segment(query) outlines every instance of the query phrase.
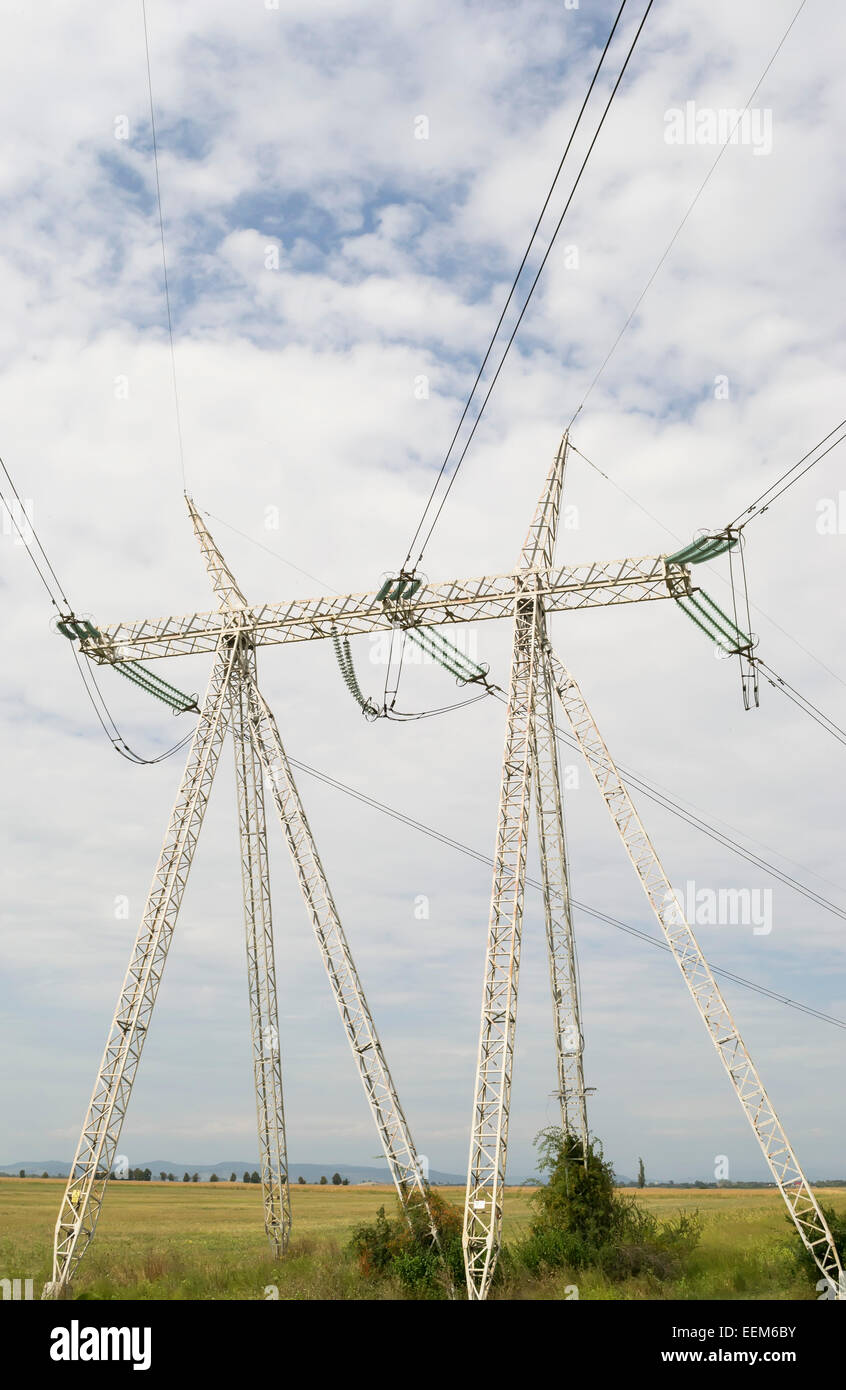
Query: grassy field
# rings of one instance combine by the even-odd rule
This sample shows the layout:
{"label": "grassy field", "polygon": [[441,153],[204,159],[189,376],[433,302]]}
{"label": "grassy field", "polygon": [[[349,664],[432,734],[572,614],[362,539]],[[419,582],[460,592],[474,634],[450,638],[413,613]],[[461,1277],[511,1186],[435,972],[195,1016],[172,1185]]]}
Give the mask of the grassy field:
{"label": "grassy field", "polygon": [[[372,1219],[381,1204],[392,1211],[393,1191],[387,1187],[296,1186],[292,1189],[293,1235],[289,1253],[280,1263],[269,1258],[263,1232],[260,1188],[239,1183],[170,1184],[111,1182],[94,1241],[80,1269],[74,1288],[75,1297],[147,1299],[264,1299],[273,1285],[281,1299],[390,1299],[404,1296],[397,1286],[366,1279],[345,1249],[353,1226]],[[704,1221],[703,1235],[684,1279],[659,1283],[646,1276],[613,1284],[595,1272],[530,1280],[526,1275],[508,1277],[495,1296],[510,1299],[556,1300],[567,1297],[567,1286],[577,1284],[581,1299],[815,1299],[817,1291],[794,1267],[790,1255],[792,1240],[781,1198],[770,1190],[681,1190],[653,1188],[635,1195],[660,1218],[698,1209]],[[36,1294],[50,1274],[53,1229],[64,1185],[60,1179],[0,1179],[0,1278],[34,1278]],[[531,1220],[530,1189],[508,1189],[504,1219],[506,1243],[515,1239]],[[846,1208],[846,1191],[819,1189],[818,1198],[842,1213]],[[457,1188],[439,1190],[459,1207],[464,1193]]]}

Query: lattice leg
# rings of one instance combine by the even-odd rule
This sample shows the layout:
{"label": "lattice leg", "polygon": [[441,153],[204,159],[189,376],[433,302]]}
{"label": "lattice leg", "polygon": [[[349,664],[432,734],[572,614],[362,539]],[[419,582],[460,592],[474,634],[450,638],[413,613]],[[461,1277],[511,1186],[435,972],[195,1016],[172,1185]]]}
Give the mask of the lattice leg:
{"label": "lattice leg", "polygon": [[45,1286],[43,1297],[58,1297],[66,1288],[93,1237],[179,909],[225,735],[227,690],[235,651],[229,649],[218,653],[118,1003],[69,1177],[56,1226],[52,1280]]}
{"label": "lattice leg", "polygon": [[555,688],[585,757],[682,974],[804,1244],[839,1297],[843,1298],[846,1281],[831,1233],[744,1044],[725,1001],[637,813],[633,803],[574,679],[550,652],[550,667]]}
{"label": "lattice leg", "polygon": [[535,593],[518,591],[489,929],[464,1221],[464,1247],[468,1294],[471,1300],[485,1299],[496,1264],[500,1245],[517,998],[531,780],[533,725],[539,657],[540,605]]}
{"label": "lattice leg", "polygon": [[273,1253],[278,1257],[287,1247],[291,1226],[291,1210],[287,1159],[267,842],[263,774],[249,726],[247,688],[255,673],[255,650],[242,649],[230,687],[236,773],[253,1058],[265,1227]]}
{"label": "lattice leg", "polygon": [[425,1204],[433,1237],[437,1239],[437,1230],[411,1134],[400,1104],[330,890],[274,718],[256,685],[250,686],[250,722],[255,744],[285,833],[336,1002],[340,1012],[398,1194],[405,1207],[419,1201]]}
{"label": "lattice leg", "polygon": [[554,1023],[559,1097],[563,1131],[581,1140],[587,1162],[588,1128],[583,1063],[584,1040],[581,1024],[573,926],[572,922],[558,750],[555,730],[552,683],[548,665],[544,660],[538,681],[534,731],[533,759],[535,771],[536,806]]}

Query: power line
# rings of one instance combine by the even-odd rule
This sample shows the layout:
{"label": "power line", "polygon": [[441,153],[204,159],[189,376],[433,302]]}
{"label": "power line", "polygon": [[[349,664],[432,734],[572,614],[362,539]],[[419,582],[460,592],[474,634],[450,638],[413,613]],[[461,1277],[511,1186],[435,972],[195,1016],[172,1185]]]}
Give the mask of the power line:
{"label": "power line", "polygon": [[508,355],[550,253],[552,249],[609,111],[626,71],[654,0],[649,1],[628,51],[566,202],[514,326],[467,439],[461,452],[443,496],[423,541],[415,566],[421,562],[425,551],[476,431]]}
{"label": "power line", "polygon": [[782,693],[840,743],[846,746],[846,732],[785,680],[759,658],[753,658],[757,666],[762,669],[769,684]]}
{"label": "power line", "polygon": [[229,522],[204,509],[204,514],[214,521],[224,525],[228,529],[245,539],[318,585],[332,595],[337,595],[339,591],[330,587],[315,576],[290,561],[278,551],[264,544],[248,534],[235,527]]}
{"label": "power line", "polygon": [[[82,661],[73,644],[71,644],[72,653],[89,701],[102,728],[113,748],[121,757],[137,766],[151,766],[161,763],[183,749],[194,736],[194,729],[190,731],[172,747],[152,758],[145,758],[138,754],[127,744],[113,718],[91,667]],[[109,732],[108,724],[110,724],[113,732]],[[93,686],[93,692],[89,685],[89,680]]]}
{"label": "power line", "polygon": [[[600,476],[678,543],[682,543],[682,537],[668,526],[591,459],[570,440],[570,449],[577,454]],[[750,600],[751,607],[800,650],[808,656],[830,675],[842,685],[846,686],[846,681],[825,662],[790,633],[757,604]],[[723,583],[729,583],[722,574],[717,573],[718,580]]]}
{"label": "power line", "polygon": [[[846,440],[846,432],[815,458],[811,458],[833,435],[846,426],[845,418],[820,441],[794,464],[730,523],[731,527],[741,530],[752,520],[766,512],[772,504],[838,445]],[[800,472],[795,473],[807,459],[812,459]],[[747,519],[737,528],[737,524],[744,515]]]}
{"label": "power line", "polygon": [[[294,757],[289,757],[292,766],[365,805],[489,867],[495,862],[491,857],[434,828],[403,813]],[[721,967],[710,965],[713,971],[753,991],[839,1028],[846,1029],[846,1021],[802,1003]],[[655,947],[670,952],[670,948],[662,941],[649,934],[574,898],[570,898],[571,905],[582,912]],[[543,891],[543,883],[527,874],[526,883],[539,891]]]}
{"label": "power line", "polygon": [[[80,662],[75,645],[71,641],[71,650],[84,689],[98,722],[115,751],[121,756],[137,765],[154,765],[179,752],[193,736],[193,731],[166,751],[152,758],[145,758],[135,752],[125,740],[114,720],[90,664]],[[9,516],[53,606],[59,615],[69,620],[73,618],[74,611],[42,544],[32,521],[27,515],[19,493],[4,461],[0,458],[0,467],[8,482],[29,530],[55,586],[51,585],[10,504],[0,488],[0,503]],[[62,604],[58,602],[57,594],[62,598]]]}
{"label": "power line", "polygon": [[645,515],[675,540],[679,542],[681,538],[667,526],[613,478],[605,472],[589,458],[570,439],[569,444],[570,449],[577,454],[596,472],[606,481],[624,496]]}
{"label": "power line", "polygon": [[[31,518],[27,515],[26,510],[11,476],[3,460],[0,458],[0,465],[20,509],[20,515],[26,518],[26,524],[42,556],[47,569],[55,584],[57,591],[65,603],[65,611],[70,611],[70,605],[59,580],[40,541]],[[48,581],[43,574],[36,558],[12,510],[0,491],[0,498],[39,576],[47,591],[53,606],[61,613],[61,608]]]}
{"label": "power line", "polygon": [[563,169],[564,164],[578,130],[582,118],[627,2],[623,0],[605,44],[567,142],[565,149],[547,193],[540,213],[534,226],[483,359],[464,407],[420,520],[409,545],[403,568],[410,562],[412,552],[451,456],[453,449],[494,346],[504,319],[527,261],[544,216]]}
{"label": "power line", "polygon": [[720,148],[712,164],[634,305],[612,345],[592,379],[580,404],[570,420],[570,428],[580,413],[602,375],[674,246],[714,172],[743,117],[768,74],[807,1],[802,0],[798,7],[736,121],[725,143]]}
{"label": "power line", "polygon": [[[663,793],[630,769],[615,760],[616,765],[626,784],[634,788],[641,794],[703,834],[774,877],[780,882],[841,919],[846,921],[846,909],[840,907],[774,864],[741,845],[705,819],[690,812],[671,797]],[[577,740],[564,732],[555,723],[554,728],[556,740],[580,752],[580,746]],[[502,697],[496,696],[503,703],[507,703]]]}
{"label": "power line", "polygon": [[[846,1022],[834,1016],[815,1009],[758,983],[751,981],[724,968],[711,965],[711,970],[753,991],[838,1027],[846,1029]],[[670,953],[670,948],[662,941],[650,934],[612,917],[607,914],[571,899],[572,904],[584,912],[617,928],[649,944]]]}
{"label": "power line", "polygon": [[154,161],[156,191],[160,232],[164,287],[170,348],[173,391],[179,455],[184,492],[186,489],[186,480],[183,441],[175,355],[174,338],[168,276],[159,169],[158,148],[155,118],[146,8],[146,0],[142,0],[142,9],[150,115]]}

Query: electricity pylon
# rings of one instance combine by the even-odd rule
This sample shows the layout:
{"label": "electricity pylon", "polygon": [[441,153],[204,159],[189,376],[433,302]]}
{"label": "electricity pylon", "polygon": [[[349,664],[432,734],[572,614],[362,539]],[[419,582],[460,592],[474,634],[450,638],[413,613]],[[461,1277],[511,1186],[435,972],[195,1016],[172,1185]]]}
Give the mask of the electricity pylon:
{"label": "electricity pylon", "polygon": [[282,823],[315,931],[398,1191],[406,1204],[423,1199],[434,1227],[418,1162],[275,723],[255,679],[257,646],[337,638],[396,628],[414,629],[507,617],[514,620],[512,662],[464,1223],[468,1296],[475,1301],[487,1297],[500,1246],[530,803],[534,787],[542,872],[560,1109],[564,1131],[588,1143],[581,1027],[554,711],[559,700],[800,1235],[838,1298],[846,1294],[846,1282],[830,1232],[722,997],[578,687],[551,650],[546,621],[549,613],[671,598],[684,605],[695,593],[689,566],[705,556],[698,552],[556,567],[554,550],[568,444],[566,434],[555,457],[516,571],[431,585],[404,574],[386,581],[377,592],[249,606],[192,504],[191,514],[221,606],[215,611],[134,621],[97,630],[90,622],[69,624],[83,654],[95,663],[136,670],[139,660],[214,652],[213,672],[57,1224],[53,1292],[64,1288],[92,1235],[227,723],[235,733],[254,1050],[267,1230],[276,1248],[284,1247],[289,1221],[263,799],[269,790]]}
{"label": "electricity pylon", "polygon": [[251,1022],[265,1226],[272,1250],[278,1256],[287,1246],[291,1220],[285,1134],[265,815],[265,790],[271,791],[325,965],[400,1200],[406,1208],[413,1202],[424,1203],[434,1238],[437,1230],[418,1159],[273,716],[256,683],[255,649],[245,599],[190,498],[189,511],[220,606],[221,622],[212,674],[114,1018],[62,1202],[55,1232],[53,1273],[43,1296],[58,1297],[65,1291],[93,1237],[219,757],[228,724],[234,735]]}
{"label": "electricity pylon", "polygon": [[566,434],[547,479],[514,579],[514,633],[507,718],[464,1221],[464,1243],[468,1296],[472,1301],[487,1298],[500,1247],[519,972],[530,798],[534,787],[537,803],[544,899],[555,1016],[555,1036],[563,1129],[587,1143],[587,1126],[579,1012],[552,697],[558,697],[675,958],[802,1239],[838,1296],[844,1294],[844,1276],[832,1236],[710,970],[576,683],[552,652],[545,624],[546,596],[554,585],[553,557],[567,449]]}

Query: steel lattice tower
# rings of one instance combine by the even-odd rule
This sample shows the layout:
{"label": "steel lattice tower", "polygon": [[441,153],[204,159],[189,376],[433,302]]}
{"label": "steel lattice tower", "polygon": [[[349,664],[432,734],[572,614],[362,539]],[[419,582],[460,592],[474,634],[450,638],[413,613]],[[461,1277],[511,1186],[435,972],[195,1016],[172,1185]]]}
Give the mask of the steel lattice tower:
{"label": "steel lattice tower", "polygon": [[265,816],[265,793],[269,790],[283,828],[326,969],[400,1200],[425,1205],[434,1239],[437,1234],[420,1165],[274,719],[257,685],[255,644],[246,601],[190,498],[188,508],[221,609],[213,670],[67,1184],[56,1226],[52,1280],[45,1286],[44,1297],[62,1295],[93,1237],[143,1046],[226,731],[230,725],[234,738],[252,1040],[265,1225],[272,1251],[279,1256],[286,1248],[291,1226]]}
{"label": "steel lattice tower", "polygon": [[510,618],[514,631],[464,1219],[464,1244],[468,1297],[479,1301],[488,1295],[500,1248],[528,839],[534,793],[542,876],[560,1108],[563,1130],[588,1145],[581,1025],[555,721],[556,701],[564,712],[799,1234],[838,1298],[843,1298],[846,1282],[829,1228],[578,685],[552,651],[546,626],[549,613],[670,598],[686,602],[695,592],[684,557],[652,556],[570,566],[555,565],[554,551],[569,440],[565,434],[550,471],[515,572],[429,585],[390,580],[378,591],[250,607],[191,501],[188,507],[220,607],[211,612],[141,620],[104,629],[72,623],[85,657],[104,666],[202,652],[214,654],[212,673],[57,1221],[53,1278],[44,1296],[64,1291],[93,1235],[225,734],[231,727],[235,745],[252,1035],[266,1229],[274,1251],[285,1250],[290,1222],[265,817],[268,795],[278,813],[330,981],[402,1203],[425,1203],[433,1238],[437,1237],[426,1184],[275,722],[256,682],[257,646],[345,637],[368,632]]}

